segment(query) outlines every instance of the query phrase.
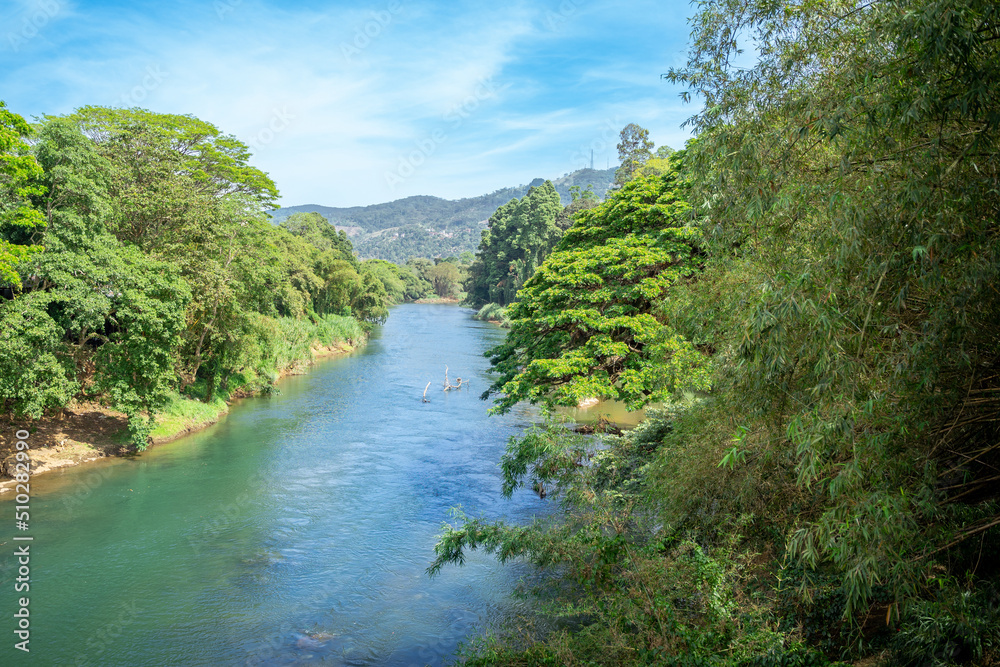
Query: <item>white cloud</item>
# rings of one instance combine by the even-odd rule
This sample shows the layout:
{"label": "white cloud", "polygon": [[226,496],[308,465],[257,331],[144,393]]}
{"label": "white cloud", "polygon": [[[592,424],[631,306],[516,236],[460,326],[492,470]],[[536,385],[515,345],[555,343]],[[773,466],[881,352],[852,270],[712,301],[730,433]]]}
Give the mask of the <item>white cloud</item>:
{"label": "white cloud", "polygon": [[[11,110],[27,115],[66,113],[87,104],[143,106],[154,111],[193,114],[254,146],[254,163],[275,178],[286,205],[307,202],[343,206],[373,203],[411,194],[469,197],[539,176],[554,177],[577,167],[594,147],[598,162],[614,158],[617,129],[629,121],[645,125],[658,142],[680,146],[687,134],[676,128],[694,109],[683,109],[657,74],[668,66],[655,60],[665,49],[660,39],[648,44],[648,62],[637,64],[617,51],[616,44],[635,50],[627,35],[604,35],[624,24],[618,4],[578,1],[562,23],[545,22],[549,12],[559,12],[560,3],[525,3],[512,6],[442,5],[416,0],[324,9],[279,8],[263,1],[237,0],[101,10],[97,4],[74,7],[60,0],[64,10],[58,26],[25,47],[21,55],[0,51],[0,87]],[[385,176],[436,133],[446,135],[401,184],[389,189]],[[18,0],[21,8],[35,6],[32,1]],[[655,5],[636,3],[650,13]]]}

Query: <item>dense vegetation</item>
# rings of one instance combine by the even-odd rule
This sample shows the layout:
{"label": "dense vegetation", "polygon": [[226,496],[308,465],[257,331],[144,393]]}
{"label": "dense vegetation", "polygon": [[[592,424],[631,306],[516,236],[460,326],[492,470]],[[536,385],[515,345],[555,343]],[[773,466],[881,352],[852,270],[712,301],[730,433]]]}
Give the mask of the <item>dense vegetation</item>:
{"label": "dense vegetation", "polygon": [[[698,138],[670,160],[671,174],[635,177],[600,207],[583,213],[508,310],[513,326],[509,340],[493,351],[501,411],[520,399],[560,403],[588,393],[663,404],[639,429],[597,441],[550,426],[513,441],[502,463],[507,493],[526,483],[564,504],[557,522],[515,527],[460,515],[441,537],[433,570],[462,559],[466,548],[484,548],[504,559],[525,557],[545,569],[550,614],[472,647],[470,664],[824,665],[840,659],[890,665],[996,664],[1000,659],[1000,420],[1000,161],[1000,6],[984,0],[805,3],[711,0],[699,6],[688,65],[669,74],[704,97],[705,108],[691,119]],[[742,39],[753,44],[759,56],[752,67],[731,65]]]}
{"label": "dense vegetation", "polygon": [[[315,205],[304,205],[278,209],[272,212],[277,223],[295,212],[319,212],[338,227],[348,229],[359,257],[384,259],[402,264],[412,257],[448,257],[476,251],[484,223],[497,208],[526,195],[530,189],[545,182],[539,178],[526,185],[501,189],[486,195],[453,201],[429,196],[418,196],[364,207],[338,208]],[[601,170],[581,169],[552,180],[553,186],[564,204],[570,204],[575,190],[591,190],[599,199],[613,185],[615,169]]]}
{"label": "dense vegetation", "polygon": [[[490,352],[497,378],[485,395],[503,393],[497,408],[506,410],[521,400],[541,400],[572,405],[593,395],[614,398],[638,406],[671,390],[678,375],[688,381],[703,364],[702,355],[670,326],[659,321],[652,314],[654,306],[674,283],[693,276],[700,261],[698,228],[684,224],[689,205],[684,201],[676,173],[634,180],[601,205],[581,211],[554,251],[518,292],[518,300],[505,311],[513,326],[504,343]],[[669,365],[650,363],[670,359]]]}
{"label": "dense vegetation", "polygon": [[563,231],[557,225],[557,217],[563,208],[552,183],[547,181],[537,187],[532,187],[523,198],[513,200],[499,207],[489,219],[487,228],[483,231],[476,260],[472,264],[467,290],[469,304],[478,307],[491,302],[503,306],[513,302],[517,292],[555,246]]}
{"label": "dense vegetation", "polygon": [[364,325],[384,321],[391,303],[430,294],[433,285],[410,269],[357,261],[348,238],[319,216],[297,215],[274,227],[265,213],[279,193],[270,178],[249,164],[247,146],[197,118],[90,106],[66,117],[49,117],[33,128],[0,105],[0,278],[4,297],[0,304],[0,410],[14,417],[35,419],[59,410],[75,399],[98,400],[128,415],[132,445],[143,449],[157,414],[181,392],[211,403],[219,393],[252,392],[268,387],[279,372],[308,354],[310,346],[361,339]]}

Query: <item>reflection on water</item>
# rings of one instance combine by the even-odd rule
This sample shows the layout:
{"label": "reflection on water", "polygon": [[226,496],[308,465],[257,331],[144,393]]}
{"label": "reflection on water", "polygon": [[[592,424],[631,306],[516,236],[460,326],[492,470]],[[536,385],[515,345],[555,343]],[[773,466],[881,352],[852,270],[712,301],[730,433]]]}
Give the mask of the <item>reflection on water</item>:
{"label": "reflection on water", "polygon": [[[478,395],[489,384],[483,352],[502,338],[503,331],[471,319],[467,309],[432,304],[395,307],[388,322],[364,350],[348,357],[323,362],[307,375],[283,380],[280,396],[243,401],[217,426],[135,457],[49,473],[32,482],[31,665],[130,665],[440,664],[474,629],[517,608],[508,593],[520,573],[474,553],[463,568],[447,568],[434,580],[425,576],[437,535],[452,506],[461,505],[470,513],[522,522],[549,507],[526,489],[503,501],[497,464],[510,436],[538,416],[524,407],[504,417],[489,417]],[[441,392],[446,364],[452,375],[470,379],[470,390]],[[12,641],[0,645],[0,664],[14,664]],[[5,635],[13,637],[12,609],[4,609]],[[12,591],[12,569],[6,569],[0,586]],[[0,512],[12,516],[12,501],[4,500]],[[420,399],[428,381],[432,382],[428,404]],[[0,564],[10,565],[9,545]]]}
{"label": "reflection on water", "polygon": [[584,408],[576,408],[562,407],[557,409],[557,413],[566,416],[569,420],[586,424],[595,422],[602,417],[622,427],[634,427],[645,418],[645,410],[631,411],[627,410],[624,403],[609,400],[599,402],[592,406]]}

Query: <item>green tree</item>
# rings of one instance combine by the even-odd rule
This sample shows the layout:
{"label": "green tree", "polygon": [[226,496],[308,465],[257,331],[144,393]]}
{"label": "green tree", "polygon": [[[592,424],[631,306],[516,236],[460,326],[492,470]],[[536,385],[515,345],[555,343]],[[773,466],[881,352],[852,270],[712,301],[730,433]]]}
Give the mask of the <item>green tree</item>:
{"label": "green tree", "polygon": [[632,178],[639,167],[646,163],[652,156],[651,150],[655,144],[649,139],[649,131],[633,123],[629,123],[620,131],[620,141],[617,148],[621,165],[616,173],[616,184],[620,186]]}
{"label": "green tree", "polygon": [[191,228],[208,226],[217,218],[218,203],[231,197],[244,201],[257,210],[272,206],[279,193],[268,175],[249,165],[249,149],[233,137],[222,134],[215,126],[190,116],[159,114],[139,109],[112,109],[100,107],[85,107],[66,117],[76,123],[109,161],[109,191],[113,206],[107,225],[119,239],[136,244],[148,253],[165,253],[167,246],[183,245],[185,239],[196,232]]}
{"label": "green tree", "polygon": [[[93,373],[93,389],[105,396],[111,406],[127,414],[134,446],[143,449],[155,414],[165,403],[174,379],[174,367],[190,293],[174,265],[151,259],[134,246],[123,244],[105,228],[104,221],[111,208],[107,188],[107,162],[72,122],[54,118],[40,128],[36,155],[44,171],[46,194],[42,203],[47,222],[42,240],[47,250],[19,264],[27,297],[14,299],[21,312],[34,307],[34,322],[45,322],[51,332],[59,331],[59,346],[36,349],[43,359],[52,354],[70,363],[71,377]],[[63,390],[57,393],[63,404],[71,397]]]}
{"label": "green tree", "polygon": [[449,261],[443,261],[436,264],[428,270],[427,275],[433,286],[435,294],[442,298],[456,298],[461,287],[462,273],[457,265]]}
{"label": "green tree", "polygon": [[351,241],[343,230],[339,231],[324,217],[318,213],[310,212],[306,213],[294,213],[282,222],[280,226],[294,234],[301,237],[321,251],[331,251],[341,259],[350,263],[357,269],[359,264],[353,252]]}
{"label": "green tree", "polygon": [[30,151],[25,139],[31,135],[31,128],[22,117],[7,110],[6,104],[0,100],[0,286],[20,287],[16,265],[32,253],[41,251],[41,247],[35,246],[28,240],[35,230],[44,225],[43,215],[32,205],[32,198],[40,196],[45,192],[40,182],[43,171]]}
{"label": "green tree", "polygon": [[390,300],[384,285],[377,275],[369,269],[363,267],[360,284],[352,299],[351,307],[358,319],[369,324],[383,324],[388,317],[388,307]]}
{"label": "green tree", "polygon": [[[996,324],[1000,319],[1000,230],[997,226],[1000,128],[1000,6],[986,0],[797,3],[717,0],[704,3],[693,22],[694,40],[688,65],[670,75],[702,96],[706,105],[690,121],[700,140],[690,152],[694,201],[703,202],[709,219],[705,244],[720,263],[703,288],[718,294],[715,307],[733,327],[718,330],[728,404],[731,435],[739,444],[740,479],[773,478],[782,460],[806,510],[796,515],[787,546],[794,560],[811,574],[835,572],[846,597],[844,612],[849,619],[861,618],[881,588],[905,609],[906,601],[934,595],[928,581],[944,590],[960,579],[975,588],[974,557],[983,541],[995,543],[1000,515],[996,477],[997,407],[1000,355]],[[750,68],[732,65],[741,48],[752,41],[758,57]],[[817,591],[818,583],[807,579],[803,591]]]}
{"label": "green tree", "polygon": [[601,205],[580,213],[557,247],[519,293],[520,298],[506,312],[513,325],[505,341],[488,353],[499,376],[483,396],[498,394],[496,409],[504,412],[521,400],[574,404],[584,398],[600,396],[622,400],[637,408],[657,394],[681,387],[706,388],[703,357],[691,344],[654,316],[654,305],[674,283],[692,277],[698,268],[700,230],[689,225],[682,185],[675,171],[666,176],[634,180]]}
{"label": "green tree", "polygon": [[517,292],[557,244],[563,233],[557,222],[563,207],[552,183],[547,181],[540,186],[531,188],[525,197],[513,200],[499,207],[491,217],[481,239],[477,258],[470,267],[466,288],[469,293],[468,302],[477,307],[490,302],[506,305],[514,301]]}
{"label": "green tree", "polygon": [[593,191],[592,187],[588,186],[587,190],[582,190],[580,186],[570,186],[571,203],[562,209],[557,216],[555,223],[558,228],[564,232],[572,226],[575,215],[580,211],[595,207],[599,204],[599,199]]}
{"label": "green tree", "polygon": [[43,292],[0,301],[0,404],[6,413],[19,417],[39,418],[47,411],[62,408],[79,390],[72,357],[63,343],[63,331],[48,313],[49,298]]}
{"label": "green tree", "polygon": [[249,164],[250,153],[248,147],[231,135],[225,135],[212,124],[189,115],[162,114],[140,109],[123,109],[90,106],[79,109],[68,117],[80,124],[81,129],[100,146],[117,143],[120,157],[132,151],[133,157],[142,157],[135,152],[166,148],[179,159],[178,167],[181,175],[186,176],[199,192],[219,197],[227,195],[241,195],[252,198],[262,210],[272,208],[279,195],[276,185],[265,173]]}

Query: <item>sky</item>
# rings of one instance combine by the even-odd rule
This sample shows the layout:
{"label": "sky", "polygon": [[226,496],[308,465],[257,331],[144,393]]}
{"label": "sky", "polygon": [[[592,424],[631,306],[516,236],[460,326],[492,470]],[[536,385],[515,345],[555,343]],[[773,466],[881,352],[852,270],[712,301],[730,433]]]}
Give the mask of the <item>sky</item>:
{"label": "sky", "polygon": [[172,1],[0,0],[0,100],[27,120],[69,113],[85,105],[145,108],[155,112],[193,115],[246,142],[253,154],[251,163],[269,174],[281,192],[281,205],[365,206],[419,194],[458,199],[526,183],[537,177],[554,179],[593,162],[596,169],[617,163],[618,132],[629,122],[647,128],[656,146],[682,147],[691,134],[680,125],[697,110],[679,99],[680,90],[659,75],[685,62],[692,6],[686,1],[541,0],[499,3],[413,0],[313,1],[230,0]]}

